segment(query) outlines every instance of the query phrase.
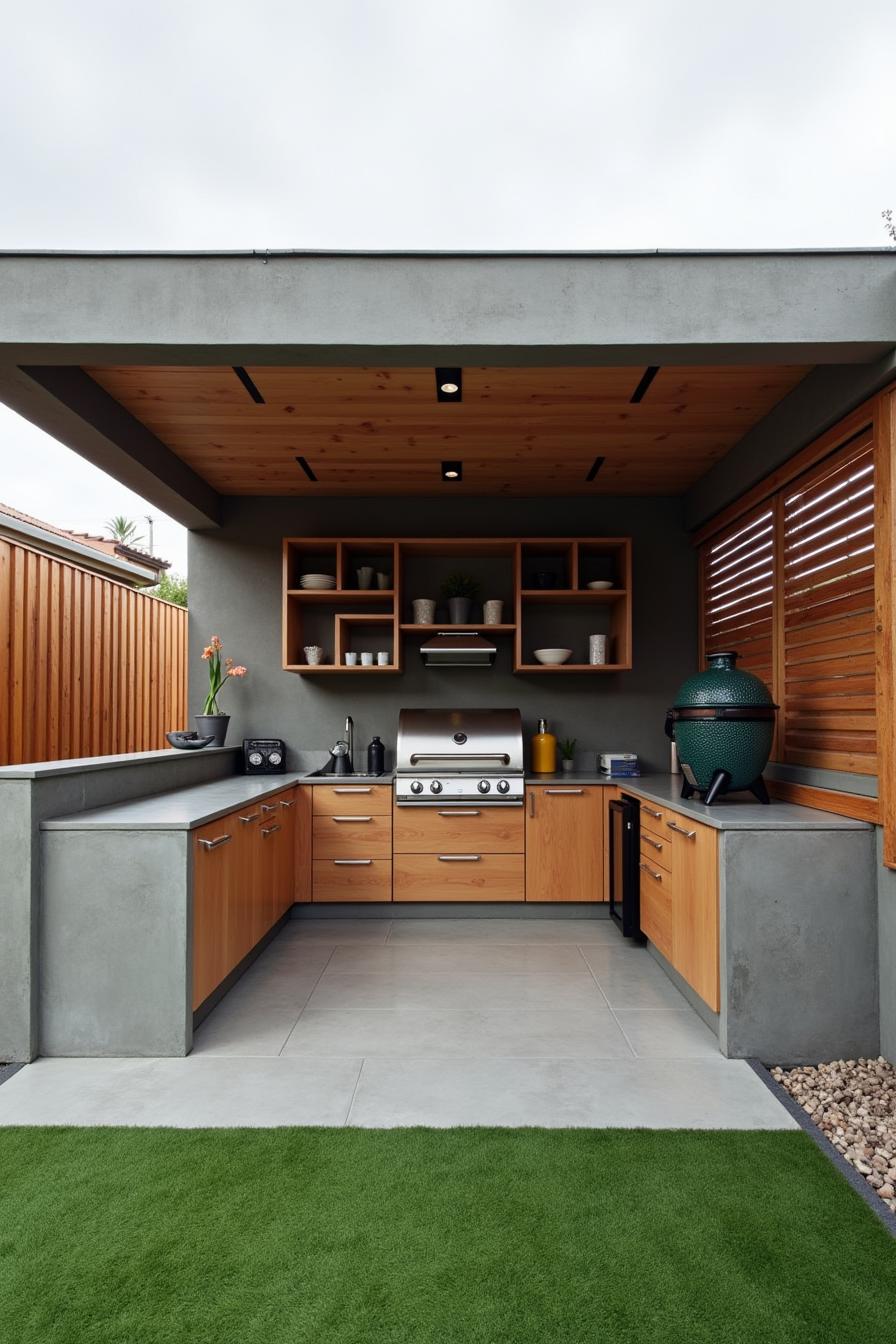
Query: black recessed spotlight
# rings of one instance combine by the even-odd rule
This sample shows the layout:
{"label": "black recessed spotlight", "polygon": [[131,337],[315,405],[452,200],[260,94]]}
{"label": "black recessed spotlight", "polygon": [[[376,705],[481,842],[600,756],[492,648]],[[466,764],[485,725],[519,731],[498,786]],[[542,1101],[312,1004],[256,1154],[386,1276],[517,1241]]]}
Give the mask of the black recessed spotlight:
{"label": "black recessed spotlight", "polygon": [[441,470],[442,480],[452,482],[462,480],[463,474],[463,465],[461,461],[443,461]]}
{"label": "black recessed spotlight", "polygon": [[435,368],[435,374],[437,401],[451,401],[458,402],[462,400],[462,368]]}

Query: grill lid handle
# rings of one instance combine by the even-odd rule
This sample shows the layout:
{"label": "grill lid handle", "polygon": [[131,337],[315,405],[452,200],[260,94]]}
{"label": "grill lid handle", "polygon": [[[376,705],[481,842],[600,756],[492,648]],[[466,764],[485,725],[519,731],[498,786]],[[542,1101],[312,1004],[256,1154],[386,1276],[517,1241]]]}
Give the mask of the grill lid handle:
{"label": "grill lid handle", "polygon": [[509,766],[510,756],[506,753],[424,753],[412,752],[409,757],[409,763],[413,765],[427,760],[436,761],[448,761],[454,763],[461,761],[472,761],[493,760]]}

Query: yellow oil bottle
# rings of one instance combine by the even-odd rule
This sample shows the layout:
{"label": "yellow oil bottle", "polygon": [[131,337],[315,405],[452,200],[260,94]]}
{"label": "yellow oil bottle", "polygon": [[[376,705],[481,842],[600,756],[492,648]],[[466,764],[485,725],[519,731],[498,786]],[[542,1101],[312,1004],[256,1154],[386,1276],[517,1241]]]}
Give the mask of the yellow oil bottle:
{"label": "yellow oil bottle", "polygon": [[554,734],[549,732],[546,719],[541,718],[538,723],[538,731],[533,737],[531,743],[531,769],[533,773],[546,774],[555,773],[557,768],[557,740]]}

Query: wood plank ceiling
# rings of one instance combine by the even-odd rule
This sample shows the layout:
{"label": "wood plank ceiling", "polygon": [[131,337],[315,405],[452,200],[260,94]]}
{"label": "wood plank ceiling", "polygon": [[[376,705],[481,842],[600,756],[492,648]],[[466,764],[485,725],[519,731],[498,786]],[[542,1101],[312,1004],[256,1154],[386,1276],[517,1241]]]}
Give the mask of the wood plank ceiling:
{"label": "wood plank ceiling", "polygon": [[[253,367],[246,369],[260,402],[231,367],[87,367],[86,372],[221,494],[420,495],[446,490],[469,495],[612,494],[680,494],[712,466],[809,371],[803,366],[661,367],[638,400],[631,400],[645,376],[644,367],[464,368],[462,402],[438,402],[433,368]],[[441,479],[441,462],[456,459],[463,461],[463,480],[446,486]],[[597,457],[604,460],[592,482],[585,480]],[[317,479],[311,481],[296,458],[304,458]]]}

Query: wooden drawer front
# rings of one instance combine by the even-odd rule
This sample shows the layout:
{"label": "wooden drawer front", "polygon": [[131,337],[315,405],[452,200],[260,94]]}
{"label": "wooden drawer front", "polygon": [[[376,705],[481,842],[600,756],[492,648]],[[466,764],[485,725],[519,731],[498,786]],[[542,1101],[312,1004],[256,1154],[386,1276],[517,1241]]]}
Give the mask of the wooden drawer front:
{"label": "wooden drawer front", "polygon": [[662,868],[668,872],[672,872],[672,847],[670,839],[645,828],[642,824],[640,835],[640,850],[641,856],[648,864]]}
{"label": "wooden drawer front", "polygon": [[459,806],[439,808],[396,806],[393,816],[394,848],[396,852],[429,854],[438,853],[508,853],[523,854],[525,850],[525,816],[523,807],[480,808]]}
{"label": "wooden drawer front", "polygon": [[313,856],[315,860],[342,858],[391,858],[392,848],[392,818],[384,815],[346,813],[348,814],[318,815],[313,818]]}
{"label": "wooden drawer front", "polygon": [[312,785],[314,814],[330,815],[337,814],[358,814],[389,815],[392,810],[392,789],[390,785],[365,785],[348,783],[343,785]]}
{"label": "wooden drawer front", "polygon": [[434,854],[395,854],[393,896],[395,901],[522,901],[525,897],[525,859],[523,854],[481,854],[478,858],[469,860],[446,854],[444,858]]}
{"label": "wooden drawer front", "polygon": [[640,922],[642,931],[665,957],[671,960],[672,950],[672,894],[669,888],[669,877],[659,869],[645,862],[640,871]]}
{"label": "wooden drawer front", "polygon": [[668,814],[665,809],[652,802],[639,799],[640,807],[640,823],[642,827],[656,833],[661,833]]}
{"label": "wooden drawer front", "polygon": [[373,859],[369,862],[353,863],[342,860],[325,860],[315,859],[312,866],[312,898],[314,902],[388,901],[392,899],[392,863],[387,859]]}

